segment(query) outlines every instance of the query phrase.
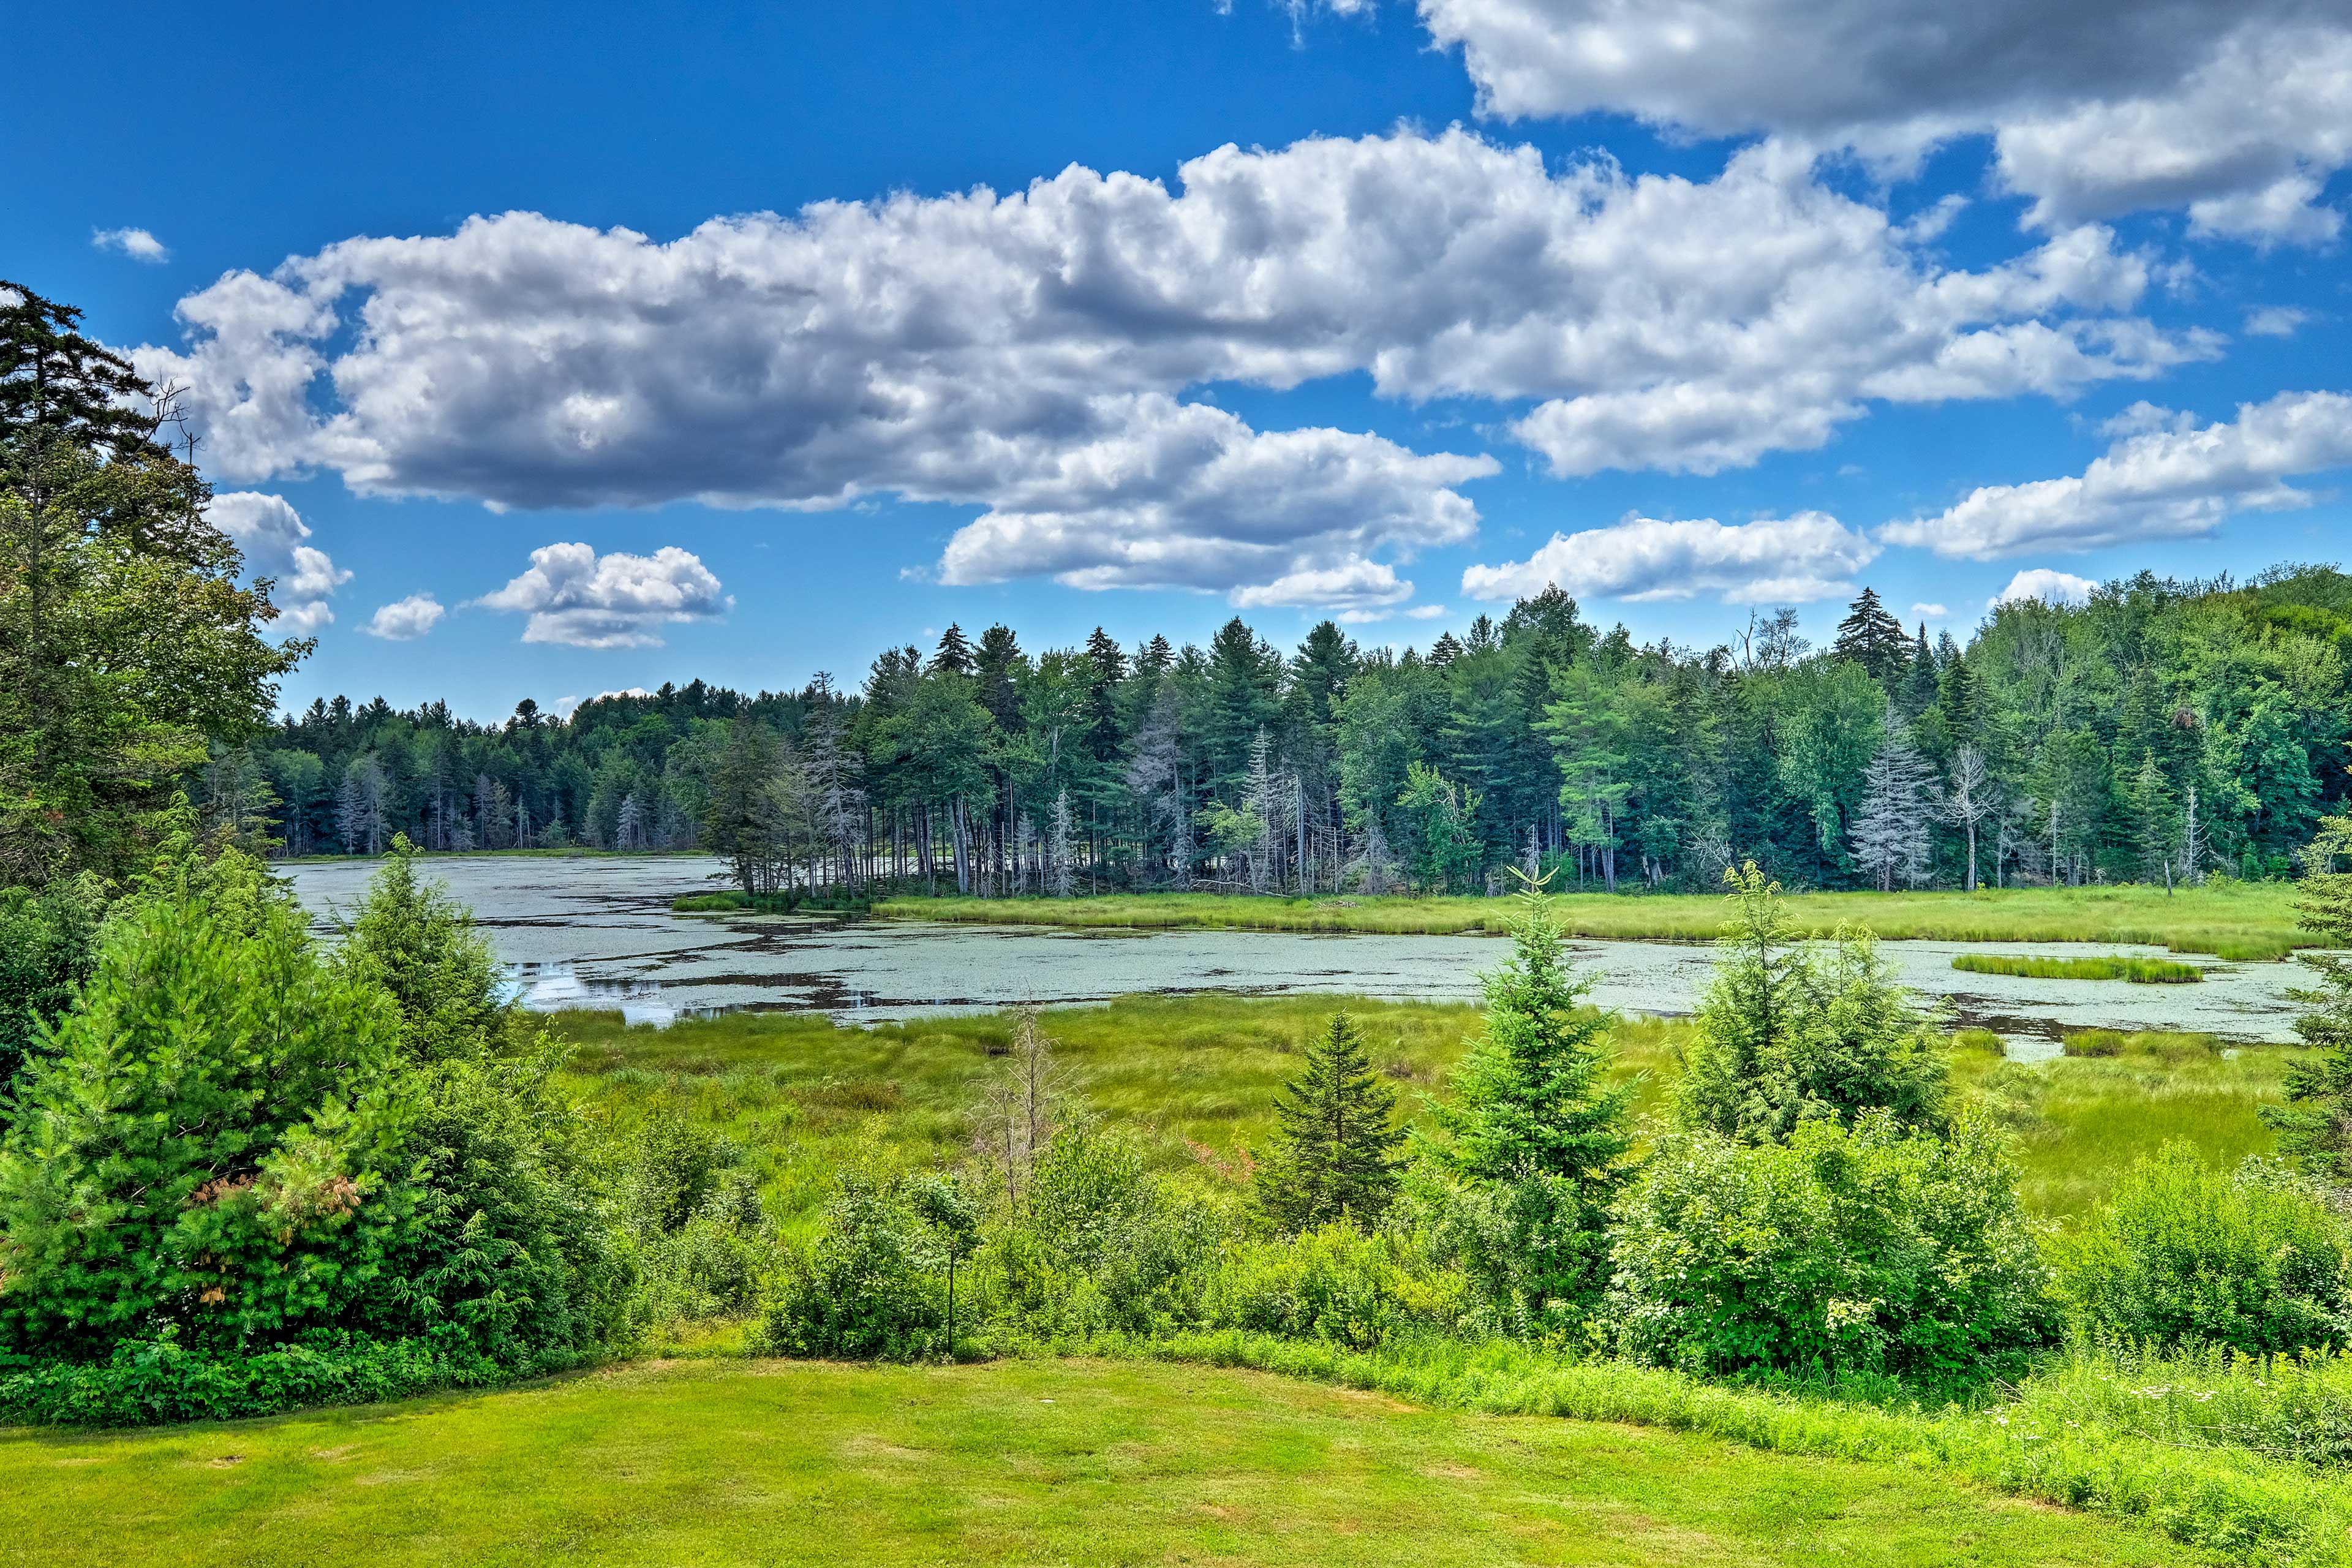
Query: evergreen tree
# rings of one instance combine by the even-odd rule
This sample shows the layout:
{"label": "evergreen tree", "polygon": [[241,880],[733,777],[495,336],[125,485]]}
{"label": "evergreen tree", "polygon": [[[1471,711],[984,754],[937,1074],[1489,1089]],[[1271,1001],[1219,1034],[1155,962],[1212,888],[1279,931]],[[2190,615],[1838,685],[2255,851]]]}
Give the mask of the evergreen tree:
{"label": "evergreen tree", "polygon": [[2173,890],[2182,831],[2181,812],[2172,788],[2151,753],[2144,753],[2140,766],[2128,777],[2125,788],[2126,805],[2131,816],[2134,846],[2140,873],[2150,882],[2162,881],[2168,896]]}
{"label": "evergreen tree", "polygon": [[2262,1108],[2260,1115],[2276,1131],[2281,1150],[2320,1181],[2340,1192],[2352,1187],[2352,957],[2344,950],[2352,950],[2352,874],[2338,866],[2352,856],[2352,816],[2325,817],[2312,843],[2303,852],[2305,869],[2296,901],[2299,926],[2319,942],[2322,950],[2296,954],[2316,974],[2316,984],[2293,994],[2306,1008],[2295,1021],[2295,1031],[2315,1052],[2289,1062],[2284,1077],[2285,1105]]}
{"label": "evergreen tree", "polygon": [[952,623],[940,638],[928,667],[928,673],[969,677],[974,673],[976,666],[973,651],[969,641],[957,624]]}
{"label": "evergreen tree", "polygon": [[1839,626],[1832,650],[1833,655],[1859,665],[1884,685],[1892,686],[1908,668],[1910,647],[1895,617],[1884,606],[1874,590],[1865,586]]}
{"label": "evergreen tree", "polygon": [[1609,1085],[1608,1020],[1585,1003],[1591,982],[1574,976],[1565,932],[1538,882],[1528,882],[1512,925],[1512,958],[1484,978],[1484,1025],[1454,1075],[1452,1098],[1432,1108],[1437,1134],[1420,1142],[1426,1165],[1468,1199],[1466,1215],[1455,1226],[1466,1261],[1524,1324],[1533,1326],[1595,1299],[1603,1282],[1608,1209],[1628,1175],[1632,1140],[1628,1121],[1635,1084]]}
{"label": "evergreen tree", "polygon": [[1888,971],[1868,931],[1843,931],[1820,952],[1798,938],[1787,913],[1780,889],[1750,862],[1727,876],[1733,910],[1718,941],[1717,972],[1700,1005],[1675,1100],[1681,1122],[1750,1142],[1785,1142],[1803,1121],[1832,1117],[1850,1125],[1864,1111],[1885,1110],[1905,1125],[1940,1129],[1948,1098],[1948,1071],[1930,1023]]}
{"label": "evergreen tree", "polygon": [[1405,1134],[1395,1123],[1396,1090],[1371,1066],[1354,1021],[1344,1012],[1334,1015],[1326,1031],[1307,1042],[1300,1071],[1285,1088],[1276,1102],[1279,1126],[1275,1147],[1259,1165],[1255,1196],[1263,1212],[1284,1234],[1294,1234],[1344,1218],[1367,1227],[1379,1220],[1395,1195],[1402,1164],[1394,1155]]}

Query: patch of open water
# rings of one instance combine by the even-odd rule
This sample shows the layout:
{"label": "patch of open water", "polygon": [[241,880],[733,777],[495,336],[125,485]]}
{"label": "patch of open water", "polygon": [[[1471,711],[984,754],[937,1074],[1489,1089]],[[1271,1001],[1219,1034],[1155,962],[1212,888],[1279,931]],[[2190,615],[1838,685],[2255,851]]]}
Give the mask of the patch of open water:
{"label": "patch of open water", "polygon": [[[1102,1001],[1132,992],[1347,993],[1396,998],[1472,999],[1502,951],[1494,937],[1061,929],[841,921],[820,918],[677,916],[672,899],[721,885],[722,863],[706,857],[481,857],[436,858],[427,868],[473,910],[531,1008],[615,1007],[633,1022],[663,1024],[681,1016],[737,1008],[825,1012],[843,1021],[877,1021],[937,1013]],[[2308,973],[2294,963],[2228,963],[2193,957],[2208,973],[2200,985],[2150,985],[1962,973],[1949,967],[1958,952],[2161,954],[2161,949],[2111,945],[1899,942],[1882,944],[1901,980],[1966,1023],[1997,1030],[2021,1060],[2055,1055],[2062,1032],[2089,1027],[2198,1030],[2249,1043],[2293,1040],[2289,991]],[[1708,980],[1714,954],[1706,944],[1579,940],[1598,1005],[1649,1014],[1687,1014]],[[283,868],[323,931],[359,901],[375,862],[341,861],[293,865]]]}

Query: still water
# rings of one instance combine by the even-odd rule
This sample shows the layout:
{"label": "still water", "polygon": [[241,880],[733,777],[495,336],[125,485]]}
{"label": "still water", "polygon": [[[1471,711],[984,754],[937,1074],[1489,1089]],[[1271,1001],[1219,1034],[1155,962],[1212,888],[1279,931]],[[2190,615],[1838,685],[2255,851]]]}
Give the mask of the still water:
{"label": "still water", "polygon": [[[617,1008],[634,1022],[665,1023],[687,1013],[737,1008],[823,1011],[846,1021],[1101,1000],[1136,992],[1339,993],[1396,998],[1468,999],[1504,950],[1496,938],[1202,931],[1079,931],[776,917],[675,916],[673,898],[722,885],[721,863],[704,857],[484,857],[436,858],[428,869],[473,910],[532,1008]],[[1956,952],[2052,952],[2028,944],[1884,943],[1899,978],[1930,1000],[1948,1001],[1958,1020],[1998,1029],[2021,1058],[2050,1054],[2061,1030],[2087,1027],[2191,1029],[2252,1042],[2292,1040],[2290,989],[2308,973],[2294,963],[2208,964],[2204,984],[2151,985],[1969,974],[1949,968]],[[1597,1005],[1643,1013],[1687,1014],[1709,977],[1712,951],[1699,944],[1579,940]],[[372,861],[292,865],[285,871],[324,931],[362,895]],[[2160,952],[2160,949],[2064,943],[2064,953]]]}

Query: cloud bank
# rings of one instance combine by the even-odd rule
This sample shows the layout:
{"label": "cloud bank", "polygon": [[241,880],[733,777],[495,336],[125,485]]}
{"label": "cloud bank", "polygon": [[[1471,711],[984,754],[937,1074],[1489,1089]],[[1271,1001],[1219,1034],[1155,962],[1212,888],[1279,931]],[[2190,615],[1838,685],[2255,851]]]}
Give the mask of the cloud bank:
{"label": "cloud bank", "polygon": [[1486,113],[1509,118],[1623,111],[1671,131],[1706,136],[1775,135],[1815,148],[1850,148],[1901,166],[1935,143],[1962,135],[1990,135],[1999,180],[2029,200],[2028,223],[2052,231],[2147,208],[2186,210],[2196,231],[2271,243],[2320,244],[2340,233],[2342,214],[2317,202],[2328,175],[2352,163],[2352,15],[2309,0],[1991,0],[1957,6],[1944,0],[1420,0],[1419,11],[1434,42],[1460,49]]}
{"label": "cloud bank", "polygon": [[2142,403],[2110,426],[2125,437],[2078,476],[1977,489],[1964,500],[1934,517],[1890,524],[1881,531],[1887,542],[1922,547],[1944,556],[1988,560],[2043,549],[2083,551],[2123,542],[2205,534],[2235,511],[2294,510],[2313,504],[2314,496],[2284,481],[2352,464],[2352,396],[2332,393],[2286,393],[2262,404],[2241,405],[2236,420],[2199,426],[2186,417]]}
{"label": "cloud bank", "polygon": [[1467,596],[1491,601],[1534,596],[1553,584],[1573,595],[1620,597],[1636,601],[1683,599],[1711,594],[1727,604],[1803,603],[1853,593],[1853,575],[1878,556],[1877,545],[1825,513],[1811,510],[1784,519],[1728,525],[1713,520],[1666,521],[1633,516],[1611,526],[1554,536],[1525,562],[1467,569],[1461,588]]}
{"label": "cloud bank", "polygon": [[832,509],[877,492],[986,509],[950,541],[936,570],[949,583],[1045,574],[1079,586],[1172,585],[1360,610],[1406,590],[1395,569],[1423,547],[1468,537],[1478,515],[1461,486],[1495,470],[1486,456],[1414,452],[1376,435],[1328,428],[1266,432],[1186,395],[1222,383],[1272,388],[1357,374],[1391,400],[1479,399],[1557,475],[1621,468],[1706,473],[1822,444],[1874,404],[2074,394],[2215,353],[2212,339],[2160,331],[2137,313],[2150,268],[2101,228],[2078,228],[1981,272],[1946,268],[1925,247],[1931,237],[1820,183],[1809,158],[1770,144],[1740,151],[1713,180],[1629,174],[1603,159],[1549,168],[1538,153],[1454,130],[1216,151],[1183,164],[1176,184],[1075,167],[1010,195],[908,195],[714,220],[671,242],[519,214],[471,219],[449,236],[345,240],[261,276],[238,271],[180,302],[185,343],[135,352],[145,374],[184,384],[214,469],[239,480],[326,468],[363,494],[462,497],[520,509],[698,500],[724,507]]}

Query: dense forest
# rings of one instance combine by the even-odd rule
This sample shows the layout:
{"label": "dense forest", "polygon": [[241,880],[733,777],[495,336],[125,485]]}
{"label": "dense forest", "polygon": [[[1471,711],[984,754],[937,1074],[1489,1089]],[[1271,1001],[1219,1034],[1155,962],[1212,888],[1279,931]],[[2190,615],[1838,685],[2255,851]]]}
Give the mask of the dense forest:
{"label": "dense forest", "polygon": [[1362,648],[1328,621],[1286,655],[1235,617],[1203,648],[1155,638],[1129,651],[1098,630],[1083,647],[1029,652],[1007,626],[884,651],[854,691],[822,675],[801,690],[748,695],[700,683],[593,700],[562,721],[526,700],[499,726],[336,698],[210,760],[200,791],[219,820],[290,853],[379,853],[398,832],[434,850],[556,846],[712,849],[733,858],[751,891],[893,880],[982,895],[1184,886],[1260,891],[1493,891],[1506,866],[1559,868],[1555,887],[1713,888],[1729,865],[1751,857],[1790,886],[1904,888],[2274,875],[2345,786],[2352,576],[2299,566],[2237,584],[2132,578],[2073,606],[2025,600],[1998,605],[1967,642],[1904,629],[1866,588],[1826,648],[1809,647],[1785,608],[1702,653],[1599,628],[1557,589],[1440,637],[1428,653]]}

